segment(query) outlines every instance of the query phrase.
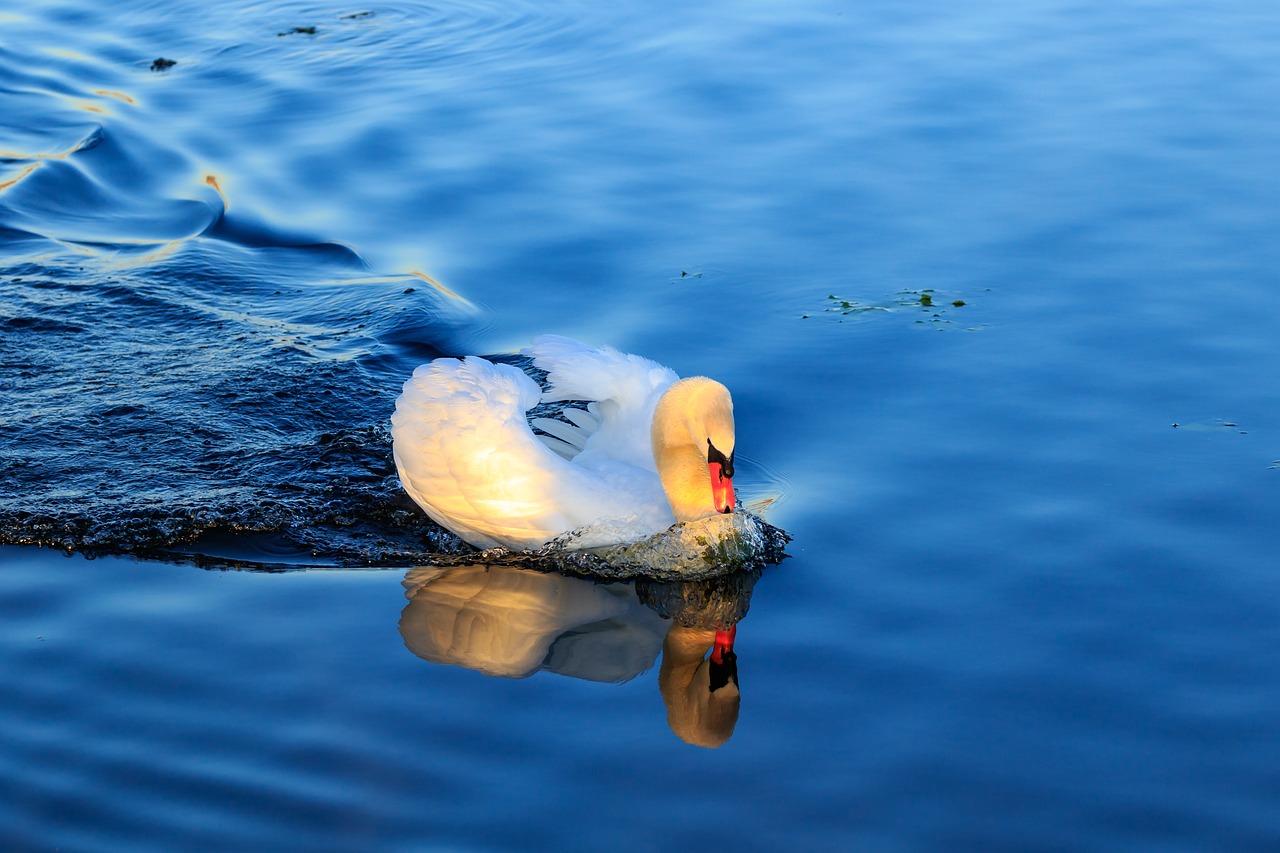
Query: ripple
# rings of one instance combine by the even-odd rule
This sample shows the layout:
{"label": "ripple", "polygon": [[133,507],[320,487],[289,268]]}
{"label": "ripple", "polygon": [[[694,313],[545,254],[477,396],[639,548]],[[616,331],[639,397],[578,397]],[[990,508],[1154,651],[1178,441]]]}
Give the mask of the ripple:
{"label": "ripple", "polygon": [[316,285],[306,280],[327,267],[331,276],[344,268],[311,249],[255,249],[193,242],[156,265],[87,281],[79,270],[31,265],[0,269],[0,304],[15,306],[9,317],[0,312],[0,363],[11,368],[0,395],[7,416],[0,426],[0,459],[9,483],[0,499],[0,542],[43,545],[96,553],[142,553],[186,543],[208,533],[285,532],[296,550],[365,556],[374,543],[403,550],[449,550],[415,521],[398,493],[386,425],[396,386],[382,370],[398,365],[379,335],[384,326],[413,323],[421,348],[445,346],[459,316],[451,300],[434,291],[405,288],[406,277],[336,277]]}
{"label": "ripple", "polygon": [[381,57],[394,57],[397,73],[445,67],[499,65],[510,68],[532,64],[544,66],[565,62],[565,52],[555,48],[572,45],[576,62],[583,58],[582,47],[607,49],[600,36],[614,29],[600,15],[618,15],[597,5],[536,3],[529,0],[510,2],[482,0],[464,3],[430,3],[392,2],[363,9],[299,2],[278,4],[264,15],[260,25],[263,32],[271,31],[289,52],[309,51],[327,63],[370,65],[379,63]]}

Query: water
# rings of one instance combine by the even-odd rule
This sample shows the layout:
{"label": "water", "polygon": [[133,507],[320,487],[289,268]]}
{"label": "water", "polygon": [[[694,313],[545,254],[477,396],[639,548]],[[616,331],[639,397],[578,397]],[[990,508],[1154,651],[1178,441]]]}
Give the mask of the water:
{"label": "water", "polygon": [[[636,4],[243,5],[18,3],[0,11],[0,412],[0,693],[0,839],[6,849],[465,849],[732,846],[744,849],[1267,849],[1278,845],[1280,635],[1274,552],[1280,449],[1276,303],[1280,15],[1258,4],[745,4],[659,10]],[[443,580],[401,556],[443,548],[396,494],[385,425],[401,381],[433,354],[510,352],[545,331],[606,343],[725,381],[735,395],[744,491],[793,537],[789,558],[742,589],[617,584],[455,564]],[[674,682],[717,619],[742,613],[736,648],[742,695],[729,739],[714,750],[691,745]],[[423,626],[471,625],[449,643],[423,641]],[[472,609],[450,607],[448,590],[478,597]]]}

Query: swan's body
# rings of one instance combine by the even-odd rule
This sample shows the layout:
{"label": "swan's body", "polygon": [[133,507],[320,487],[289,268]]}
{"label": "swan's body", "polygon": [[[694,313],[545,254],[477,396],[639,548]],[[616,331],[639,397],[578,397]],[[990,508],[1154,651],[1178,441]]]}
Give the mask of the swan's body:
{"label": "swan's body", "polygon": [[[592,348],[563,337],[543,336],[525,351],[547,375],[547,392],[518,368],[477,358],[439,359],[419,367],[405,385],[392,418],[393,452],[403,488],[431,518],[477,547],[533,548],[569,531],[593,528],[576,542],[577,548],[633,541],[661,532],[677,521],[690,521],[731,509],[734,441],[732,402],[724,386],[703,376],[680,380],[673,371],[646,359],[609,348]],[[546,435],[534,433],[524,414],[541,401],[589,401],[587,409],[569,408],[563,412],[574,424],[545,419],[534,422]]]}

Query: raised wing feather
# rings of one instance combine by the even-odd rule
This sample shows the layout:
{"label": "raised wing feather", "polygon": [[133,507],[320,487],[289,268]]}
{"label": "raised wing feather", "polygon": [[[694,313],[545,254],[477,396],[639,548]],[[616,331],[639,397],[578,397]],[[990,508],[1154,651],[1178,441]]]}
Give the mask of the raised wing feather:
{"label": "raised wing feather", "polygon": [[656,471],[651,445],[650,426],[657,401],[665,390],[679,378],[672,370],[640,356],[623,353],[611,347],[592,347],[562,336],[547,335],[536,338],[523,354],[533,357],[535,366],[547,372],[548,387],[542,398],[548,401],[586,400],[595,402],[590,411],[598,421],[582,444],[583,451],[574,458],[577,464],[589,466],[601,460],[616,460]]}

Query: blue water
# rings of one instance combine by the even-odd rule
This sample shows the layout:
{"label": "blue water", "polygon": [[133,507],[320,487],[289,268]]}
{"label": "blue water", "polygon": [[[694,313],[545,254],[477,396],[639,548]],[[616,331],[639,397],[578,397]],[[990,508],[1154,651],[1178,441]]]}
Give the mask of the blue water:
{"label": "blue water", "polygon": [[[0,542],[0,845],[7,849],[788,849],[1270,849],[1280,846],[1280,577],[1275,554],[1280,479],[1279,300],[1280,13],[1260,3],[772,4],[401,3],[363,8],[293,3],[15,2],[0,11]],[[793,536],[789,559],[737,590],[610,585],[495,566],[433,574],[395,556],[437,546],[396,493],[385,424],[407,372],[433,354],[508,353],[544,331],[605,343],[724,381],[734,393],[743,492]],[[737,620],[741,703],[728,738],[715,750],[691,745],[670,685],[680,641],[728,615]]]}

